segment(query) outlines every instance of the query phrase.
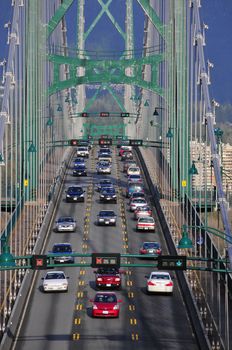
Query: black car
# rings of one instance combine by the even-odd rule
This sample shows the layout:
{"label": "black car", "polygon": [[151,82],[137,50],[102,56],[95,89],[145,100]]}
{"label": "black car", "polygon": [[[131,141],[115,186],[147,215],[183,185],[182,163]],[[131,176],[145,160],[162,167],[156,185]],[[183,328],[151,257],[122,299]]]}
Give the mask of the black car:
{"label": "black car", "polygon": [[85,192],[82,187],[76,186],[71,186],[67,189],[66,194],[66,201],[69,202],[84,202],[84,192]]}
{"label": "black car", "polygon": [[[51,252],[49,252],[56,255],[53,258],[54,263],[73,263],[74,261],[74,257],[69,255],[73,253],[72,247],[70,243],[55,243]],[[65,254],[65,256],[64,256],[61,254]]]}
{"label": "black car", "polygon": [[97,191],[99,191],[99,193],[102,189],[104,186],[104,188],[109,187],[114,187],[114,186],[111,180],[106,178],[102,179],[101,179],[99,183],[96,186]]}
{"label": "black car", "polygon": [[100,192],[100,201],[107,202],[113,202],[117,203],[117,198],[116,191],[114,187],[105,187],[105,188],[103,187]]}
{"label": "black car", "polygon": [[75,165],[73,168],[73,176],[87,176],[87,170],[85,166],[86,165],[79,164],[81,165]]}
{"label": "black car", "polygon": [[98,225],[111,225],[116,226],[116,219],[117,217],[114,211],[110,210],[101,210],[98,215],[97,217],[97,221]]}

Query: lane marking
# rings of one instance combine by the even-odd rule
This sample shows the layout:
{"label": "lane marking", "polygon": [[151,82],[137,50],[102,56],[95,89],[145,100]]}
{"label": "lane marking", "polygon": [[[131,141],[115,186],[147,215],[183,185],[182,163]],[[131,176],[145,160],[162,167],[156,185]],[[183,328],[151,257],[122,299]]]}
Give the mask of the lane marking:
{"label": "lane marking", "polygon": [[134,340],[138,341],[139,337],[140,336],[136,333],[132,333],[131,336],[133,341],[136,341]]}
{"label": "lane marking", "polygon": [[81,319],[79,318],[75,318],[74,321],[75,325],[80,325],[81,321]]}
{"label": "lane marking", "polygon": [[73,340],[79,340],[80,338],[80,334],[78,333],[74,333],[73,336]]}
{"label": "lane marking", "polygon": [[129,307],[128,305],[129,311],[135,311],[135,305],[131,305],[130,303]]}
{"label": "lane marking", "polygon": [[77,304],[76,306],[76,310],[82,310],[83,308],[83,304]]}
{"label": "lane marking", "polygon": [[77,292],[77,297],[79,298],[83,298],[83,292]]}
{"label": "lane marking", "polygon": [[136,318],[130,318],[130,324],[133,325],[137,325],[137,321]]}

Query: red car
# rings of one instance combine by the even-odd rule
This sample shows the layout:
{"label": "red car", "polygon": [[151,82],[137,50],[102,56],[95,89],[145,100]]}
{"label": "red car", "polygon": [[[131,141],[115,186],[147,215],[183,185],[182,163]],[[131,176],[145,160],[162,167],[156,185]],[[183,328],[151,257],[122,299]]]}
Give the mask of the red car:
{"label": "red car", "polygon": [[122,302],[122,300],[117,300],[117,297],[115,293],[111,292],[105,292],[101,293],[100,292],[96,293],[95,298],[89,301],[93,303],[92,312],[92,317],[119,317],[120,308],[118,303]]}
{"label": "red car", "polygon": [[119,156],[121,156],[121,158],[124,152],[129,152],[127,151],[131,152],[132,151],[132,147],[130,146],[121,146],[121,147],[119,151]]}
{"label": "red car", "polygon": [[98,270],[94,272],[96,274],[95,285],[96,283],[96,288],[120,288],[121,286],[121,271],[115,268],[99,268]]}

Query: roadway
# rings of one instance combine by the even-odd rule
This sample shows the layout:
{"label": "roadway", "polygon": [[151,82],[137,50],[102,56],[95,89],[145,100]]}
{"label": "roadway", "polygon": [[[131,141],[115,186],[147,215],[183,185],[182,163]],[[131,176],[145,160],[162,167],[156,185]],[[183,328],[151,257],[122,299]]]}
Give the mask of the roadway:
{"label": "roadway", "polygon": [[[172,296],[160,295],[147,295],[145,290],[146,280],[144,276],[153,269],[142,267],[136,268],[124,267],[122,289],[115,292],[122,301],[119,319],[92,319],[91,314],[91,304],[88,300],[94,297],[96,291],[94,282],[95,276],[92,268],[66,267],[62,268],[58,265],[58,269],[63,269],[69,277],[69,293],[42,293],[41,286],[45,271],[37,271],[37,277],[31,291],[27,307],[21,319],[20,327],[13,346],[14,350],[47,350],[82,349],[86,350],[111,349],[159,349],[194,350],[198,349],[180,291],[175,278],[174,281],[174,292]],[[90,158],[87,162],[88,166],[88,177],[76,178],[72,176],[71,166],[68,168],[60,201],[49,232],[45,253],[52,249],[53,243],[70,242],[74,250],[81,253],[102,252],[138,253],[139,248],[144,240],[157,240],[161,242],[164,255],[168,252],[156,217],[157,227],[156,233],[140,233],[136,232],[132,213],[130,213],[125,193],[126,178],[122,171],[122,163],[117,155],[116,147],[113,151],[113,159],[112,174],[107,176],[116,183],[118,191],[118,204],[99,204],[99,195],[94,186],[102,176],[95,173],[97,148],[92,150]],[[53,228],[55,219],[64,215],[70,215],[77,219],[78,226],[75,233],[56,233]],[[82,184],[86,189],[86,198],[85,203],[65,203],[65,189],[71,184]],[[114,209],[117,214],[117,227],[96,226],[96,219],[98,212],[103,209]],[[149,201],[149,191],[146,185],[146,193]],[[82,260],[87,262],[86,257]]]}

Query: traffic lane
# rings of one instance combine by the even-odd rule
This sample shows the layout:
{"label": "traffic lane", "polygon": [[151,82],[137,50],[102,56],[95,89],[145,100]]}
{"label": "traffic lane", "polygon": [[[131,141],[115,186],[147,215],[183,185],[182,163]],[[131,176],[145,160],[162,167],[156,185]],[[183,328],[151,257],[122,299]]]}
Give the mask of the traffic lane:
{"label": "traffic lane", "polygon": [[[158,343],[158,349],[166,349],[170,347],[177,349],[198,349],[196,342],[192,334],[192,330],[179,288],[176,280],[174,277],[174,291],[172,296],[159,294],[160,295],[147,295],[146,288],[146,280],[145,275],[149,275],[151,271],[156,270],[156,268],[148,268],[141,267],[137,268],[132,268],[131,283],[131,291],[133,296],[136,313],[135,314],[138,319],[138,330],[140,339],[143,343],[142,348],[151,346]],[[136,231],[136,220],[134,220],[134,214],[129,210],[128,200],[126,200],[125,211],[127,226],[129,250],[130,254],[139,254],[139,249],[144,241],[156,241],[160,242],[163,250],[163,254],[168,254],[165,240],[162,234],[156,213],[153,207],[153,215],[156,221],[156,228],[155,233],[146,231],[142,232]],[[135,263],[152,263],[147,259],[129,259]],[[146,195],[148,202],[151,199]],[[145,182],[145,189],[148,190],[146,184]],[[175,274],[170,272],[173,277]]]}
{"label": "traffic lane", "polygon": [[[92,318],[92,304],[88,300],[93,298],[96,292],[94,269],[86,269],[86,273],[85,278],[89,283],[84,290],[85,296],[85,300],[79,301],[84,303],[85,307],[77,316],[80,320],[82,326],[79,335],[77,343],[74,342],[70,347],[70,349],[74,349],[77,345],[79,349],[93,349],[93,347],[97,349],[106,349],[110,348],[117,349],[125,349],[126,343],[124,342],[128,341],[128,346],[131,342],[130,334],[124,330],[128,327],[128,317],[125,311],[127,307],[124,301],[122,304],[119,319],[98,319]],[[89,251],[106,252],[121,252],[122,248],[121,223],[119,207],[119,204],[104,204],[99,202],[99,193],[95,191],[93,194],[92,203],[91,221],[89,239]],[[118,214],[117,227],[100,226],[96,225],[96,214],[103,209],[112,209]],[[115,291],[118,297],[125,300],[124,295],[125,297],[125,282],[123,277],[122,285],[123,291]],[[113,171],[112,178],[117,181],[117,176]],[[76,328],[76,332],[78,332],[78,325]]]}
{"label": "traffic lane", "polygon": [[[47,348],[61,349],[68,348],[68,343],[71,339],[72,317],[76,297],[77,283],[79,276],[80,269],[57,266],[56,270],[63,270],[69,277],[69,289],[68,293],[43,293],[41,286],[42,282],[41,278],[46,274],[40,271],[36,284],[35,292],[33,293],[23,326],[20,333],[21,334],[17,343],[16,349],[36,349]],[[45,253],[52,249],[54,243],[59,243],[68,242],[72,244],[74,250],[81,252],[81,246],[83,231],[83,219],[85,215],[86,203],[66,203],[64,188],[55,218],[57,218],[62,215],[71,215],[78,219],[78,225],[77,232],[69,233],[59,233],[55,232],[53,223],[49,237]],[[68,172],[64,185],[64,187],[73,180]],[[83,185],[87,187],[86,180]]]}
{"label": "traffic lane", "polygon": [[71,323],[76,291],[76,282],[78,278],[79,268],[61,268],[69,278],[69,289],[67,293],[44,293],[42,289],[42,278],[45,274],[45,271],[39,272],[35,287],[33,291],[25,317],[15,349],[18,350],[28,350],[55,349],[60,350],[68,348],[68,344],[70,340]]}

